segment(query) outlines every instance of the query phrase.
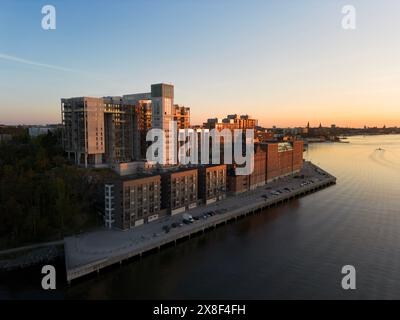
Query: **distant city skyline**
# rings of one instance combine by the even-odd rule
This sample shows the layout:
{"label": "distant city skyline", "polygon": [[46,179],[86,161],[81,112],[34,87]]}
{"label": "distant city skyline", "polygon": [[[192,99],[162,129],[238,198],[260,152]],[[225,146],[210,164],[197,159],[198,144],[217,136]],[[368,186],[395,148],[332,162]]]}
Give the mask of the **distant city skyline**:
{"label": "distant city skyline", "polygon": [[57,13],[57,29],[45,31],[41,28],[42,6],[48,4],[41,1],[20,1],[4,0],[1,5],[0,18],[0,85],[1,91],[0,124],[36,124],[59,123],[61,118],[60,101],[62,97],[119,95],[146,91],[149,83],[174,83],[177,103],[191,108],[191,124],[201,124],[211,117],[223,118],[228,114],[249,114],[265,127],[304,127],[309,122],[312,127],[336,125],[343,127],[383,127],[400,126],[400,61],[400,47],[398,39],[400,2],[393,0],[378,2],[370,0],[353,0],[351,4],[357,9],[357,30],[343,30],[341,26],[342,8],[348,2],[311,0],[301,2],[254,0],[247,1],[229,0],[117,1],[50,1]]}

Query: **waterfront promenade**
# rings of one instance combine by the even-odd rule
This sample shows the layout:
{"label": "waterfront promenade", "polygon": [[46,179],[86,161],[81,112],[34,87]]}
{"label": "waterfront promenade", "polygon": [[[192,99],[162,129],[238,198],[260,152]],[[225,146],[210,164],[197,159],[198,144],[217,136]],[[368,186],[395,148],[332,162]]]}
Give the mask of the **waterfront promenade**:
{"label": "waterfront promenade", "polygon": [[[290,200],[324,188],[336,183],[336,178],[311,163],[306,162],[301,172],[294,177],[289,176],[267,184],[254,190],[232,197],[228,197],[223,200],[207,206],[200,206],[189,211],[192,216],[201,218],[190,224],[182,224],[182,214],[178,215],[165,217],[157,221],[137,227],[128,231],[123,231],[103,229],[87,233],[65,238],[65,252],[66,274],[68,282],[93,272],[97,272],[106,267],[153,250],[159,250],[164,246],[182,239],[187,239],[192,236],[250,214],[262,212],[270,207],[275,206]],[[174,223],[181,225],[170,229],[168,233],[164,229],[166,225],[170,227]],[[204,213],[215,211],[216,214],[207,218],[203,218]]]}

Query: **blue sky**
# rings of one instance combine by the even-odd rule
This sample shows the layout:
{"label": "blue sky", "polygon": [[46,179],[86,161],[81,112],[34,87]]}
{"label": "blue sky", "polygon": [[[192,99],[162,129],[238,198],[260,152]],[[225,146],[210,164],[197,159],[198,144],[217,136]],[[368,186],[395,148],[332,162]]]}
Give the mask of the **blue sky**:
{"label": "blue sky", "polygon": [[[398,33],[400,29],[400,3],[396,0],[354,0],[350,1],[320,0],[288,1],[245,0],[98,0],[68,1],[2,0],[0,14],[0,123],[52,123],[60,121],[60,98],[85,95],[92,96],[115,95],[148,91],[151,83],[166,82],[175,84],[175,102],[191,107],[192,123],[200,123],[209,117],[222,116],[228,113],[248,113],[260,119],[261,124],[282,126],[303,125],[308,121],[316,125],[321,121],[327,125],[400,125],[399,101],[400,97],[400,49]],[[357,30],[345,32],[341,27],[341,7],[346,4],[353,4],[357,10]],[[44,31],[41,27],[41,7],[47,4],[55,5],[57,15],[57,30]]]}

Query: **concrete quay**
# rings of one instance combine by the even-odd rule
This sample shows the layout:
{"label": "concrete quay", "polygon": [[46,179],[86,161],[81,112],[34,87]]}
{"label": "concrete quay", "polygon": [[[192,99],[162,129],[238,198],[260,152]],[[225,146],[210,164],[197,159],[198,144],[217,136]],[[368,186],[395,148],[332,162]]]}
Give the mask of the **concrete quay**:
{"label": "concrete quay", "polygon": [[[200,219],[191,224],[181,224],[183,214],[165,217],[157,221],[137,227],[128,231],[101,229],[87,233],[64,238],[65,252],[66,276],[69,283],[73,280],[94,272],[98,272],[104,268],[116,264],[133,257],[140,256],[149,251],[158,250],[169,244],[173,244],[182,239],[188,239],[192,236],[251,214],[264,212],[268,213],[269,208],[320,190],[336,183],[336,178],[310,162],[305,162],[304,168],[295,177],[289,176],[282,178],[251,191],[205,206],[201,206],[188,211],[193,217],[199,217]],[[174,223],[181,225],[172,229],[167,233],[162,227],[169,226]],[[204,219],[203,214],[212,211],[219,213]]]}

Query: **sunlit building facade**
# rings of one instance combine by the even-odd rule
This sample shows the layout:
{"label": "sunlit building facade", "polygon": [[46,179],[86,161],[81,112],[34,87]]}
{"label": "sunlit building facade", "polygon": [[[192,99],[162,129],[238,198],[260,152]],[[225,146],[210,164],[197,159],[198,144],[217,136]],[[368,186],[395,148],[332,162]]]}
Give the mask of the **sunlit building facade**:
{"label": "sunlit building facade", "polygon": [[[61,99],[61,108],[63,131],[63,146],[69,157],[73,157],[76,164],[88,166],[99,166],[134,161],[145,160],[147,148],[151,142],[146,142],[146,135],[151,128],[163,129],[165,136],[162,151],[164,165],[176,164],[175,151],[170,145],[170,138],[177,136],[177,130],[190,127],[190,108],[174,105],[174,85],[160,83],[152,85],[151,92],[105,97],[101,98],[81,97],[65,99]],[[176,120],[177,126],[172,128],[170,123]]]}

